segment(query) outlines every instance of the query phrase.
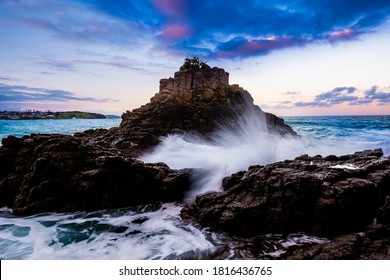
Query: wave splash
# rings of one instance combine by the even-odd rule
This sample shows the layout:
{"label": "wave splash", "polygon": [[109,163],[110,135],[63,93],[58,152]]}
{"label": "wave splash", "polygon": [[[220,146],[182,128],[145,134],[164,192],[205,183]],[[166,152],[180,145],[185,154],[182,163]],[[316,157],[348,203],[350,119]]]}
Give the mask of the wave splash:
{"label": "wave splash", "polygon": [[[255,253],[257,258],[266,259],[280,257],[289,247],[311,243],[324,243],[328,240],[299,233],[286,236],[275,234],[260,236],[251,241],[199,229],[192,225],[182,221],[179,216],[182,205],[170,203],[159,205],[150,205],[136,209],[101,210],[92,212],[58,213],[44,213],[32,216],[18,217],[13,215],[10,209],[0,208],[0,259],[128,259],[132,260],[147,259],[208,259],[212,253],[219,249],[228,250],[223,256],[229,260],[241,255],[240,250],[251,254]],[[246,248],[242,246],[243,242],[250,242]],[[254,248],[253,243],[260,248]]]}
{"label": "wave splash", "polygon": [[160,206],[151,205],[138,209],[105,210],[92,212],[80,212],[64,214],[60,213],[45,213],[21,218],[13,215],[9,209],[0,209],[0,259],[171,259],[184,258],[188,256],[197,258],[215,249],[209,234],[181,221],[179,215],[182,205],[167,203]]}
{"label": "wave splash", "polygon": [[173,134],[162,138],[160,143],[152,152],[141,157],[144,162],[164,162],[172,169],[195,168],[199,170],[194,179],[192,191],[188,194],[189,198],[208,191],[220,191],[223,178],[241,170],[245,170],[252,165],[263,165],[287,159],[292,159],[303,154],[315,155],[319,154],[324,155],[334,154],[339,155],[354,152],[366,148],[356,143],[341,142],[334,139],[301,138],[290,135],[281,135],[269,130],[264,115],[250,109],[238,116],[237,122],[231,125],[220,125],[217,131],[206,138],[196,134],[189,133],[181,135]]}
{"label": "wave splash", "polygon": [[302,141],[298,137],[290,136],[281,136],[272,132],[268,129],[264,115],[259,114],[252,110],[249,110],[238,117],[238,121],[234,124],[228,125],[220,125],[218,130],[206,138],[196,134],[189,133],[182,135],[169,135],[162,138],[162,142],[149,154],[142,156],[140,159],[146,162],[164,162],[172,169],[192,168],[201,169],[194,180],[193,191],[188,195],[191,197],[209,191],[217,191],[221,189],[221,184],[223,178],[241,170],[245,170],[252,165],[262,165],[293,157],[304,151],[304,146]]}

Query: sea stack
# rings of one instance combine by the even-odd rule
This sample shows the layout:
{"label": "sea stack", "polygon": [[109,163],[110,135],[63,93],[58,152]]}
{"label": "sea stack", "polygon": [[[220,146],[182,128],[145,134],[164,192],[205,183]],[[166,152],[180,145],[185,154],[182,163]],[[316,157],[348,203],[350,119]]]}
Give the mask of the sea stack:
{"label": "sea stack", "polygon": [[248,111],[261,116],[265,121],[270,132],[282,135],[289,135],[298,136],[291,127],[284,123],[283,119],[279,118],[272,114],[263,112],[258,106],[254,105],[252,95],[237,84],[229,85],[229,73],[221,68],[211,67],[201,61],[197,58],[187,59],[179,71],[175,72],[173,77],[161,79],[158,93],[146,104],[137,109],[124,113],[122,117],[123,121],[118,129],[110,131],[106,136],[111,141],[112,145],[124,152],[134,155],[141,153],[147,149],[158,144],[160,137],[172,133],[194,132],[206,137],[220,126],[234,126],[240,116]]}
{"label": "sea stack", "polygon": [[284,124],[283,120],[269,113],[265,113],[257,106],[253,104],[253,100],[249,93],[237,85],[229,85],[229,74],[220,68],[212,68],[198,59],[187,59],[179,71],[174,74],[174,78],[162,79],[160,83],[160,91],[145,105],[123,114],[121,126],[109,130],[99,129],[77,133],[73,136],[52,134],[24,136],[20,138],[10,136],[2,141],[3,145],[0,149],[0,207],[6,206],[12,208],[17,214],[30,214],[48,211],[69,211],[107,209],[132,206],[164,201],[179,201],[189,189],[191,170],[171,170],[164,164],[145,164],[135,158],[158,144],[161,137],[171,133],[195,132],[206,137],[220,125],[234,125],[239,115],[249,110],[264,117],[270,131],[275,133],[296,135],[290,126]]}

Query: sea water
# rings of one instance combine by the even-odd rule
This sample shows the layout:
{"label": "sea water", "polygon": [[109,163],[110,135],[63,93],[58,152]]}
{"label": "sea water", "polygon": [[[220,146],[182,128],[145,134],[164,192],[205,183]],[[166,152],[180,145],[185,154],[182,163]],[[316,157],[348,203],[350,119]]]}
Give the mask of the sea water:
{"label": "sea water", "polygon": [[[183,205],[179,203],[167,203],[124,209],[68,213],[45,213],[29,216],[15,216],[9,208],[0,208],[0,259],[175,259],[204,258],[217,247],[236,242],[234,237],[216,233],[182,221],[179,214]],[[194,182],[193,191],[188,194],[188,199],[192,199],[196,194],[211,190],[220,191],[222,177],[240,170],[246,170],[251,164],[265,164],[294,157],[305,153],[311,155],[321,154],[323,155],[352,153],[359,150],[381,148],[386,155],[390,155],[390,116],[284,117],[285,121],[301,136],[300,138],[280,137],[267,130],[263,120],[244,115],[239,126],[233,129],[221,128],[207,140],[195,134],[181,135],[170,135],[163,138],[161,144],[150,153],[140,158],[148,162],[163,161],[173,168],[202,168],[205,172]],[[120,119],[110,120],[34,120],[0,121],[0,137],[11,135],[21,136],[32,133],[64,133],[69,134],[91,128],[106,128],[119,125]],[[260,237],[264,250],[258,252],[257,258],[268,258],[277,257],[289,247],[297,244],[326,242],[326,240],[301,233],[296,233],[286,236],[271,234]],[[233,250],[229,257],[235,258]]]}
{"label": "sea water", "polygon": [[169,135],[162,138],[162,143],[155,148],[150,154],[144,155],[141,159],[147,162],[164,162],[172,168],[178,169],[187,168],[198,168],[204,170],[203,174],[194,181],[192,196],[208,191],[217,191],[221,189],[221,183],[223,178],[241,170],[245,170],[252,165],[263,165],[287,159],[293,159],[301,154],[318,155],[341,155],[363,150],[381,148],[386,155],[390,155],[390,116],[358,116],[350,117],[346,116],[330,117],[285,117],[285,120],[301,137],[294,137],[286,135],[282,137],[268,130],[264,120],[259,116],[250,111],[242,115],[240,121],[236,127],[227,129],[222,127],[206,139],[194,134],[182,135]]}
{"label": "sea water", "polygon": [[0,120],[0,140],[10,135],[18,137],[25,135],[41,133],[42,134],[50,133],[67,134],[72,134],[90,129],[107,128],[118,126],[121,122],[121,118],[112,118],[108,119],[61,119],[47,120],[43,119],[31,120]]}

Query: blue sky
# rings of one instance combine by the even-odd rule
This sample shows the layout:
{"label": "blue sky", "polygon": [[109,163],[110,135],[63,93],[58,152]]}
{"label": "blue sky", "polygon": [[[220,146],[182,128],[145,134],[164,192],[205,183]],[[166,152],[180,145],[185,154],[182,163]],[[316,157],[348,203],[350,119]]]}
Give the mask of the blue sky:
{"label": "blue sky", "polygon": [[198,56],[212,66],[222,67],[229,72],[231,83],[238,83],[252,94],[256,103],[265,110],[281,115],[385,114],[390,114],[390,0],[356,1],[349,0],[245,1],[216,0],[212,1],[178,0],[140,0],[96,1],[22,0],[18,1],[0,1],[0,110],[23,110],[27,109],[54,110],[85,110],[118,114],[146,103],[158,91],[159,79],[171,76],[181,65],[185,57]]}

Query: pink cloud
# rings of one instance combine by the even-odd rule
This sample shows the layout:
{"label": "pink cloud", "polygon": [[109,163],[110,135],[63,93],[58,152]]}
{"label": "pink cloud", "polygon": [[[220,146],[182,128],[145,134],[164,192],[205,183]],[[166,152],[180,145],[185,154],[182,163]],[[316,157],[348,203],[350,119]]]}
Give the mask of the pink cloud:
{"label": "pink cloud", "polygon": [[237,47],[233,49],[227,50],[222,50],[217,53],[217,56],[221,58],[241,57],[245,57],[258,54],[265,54],[271,51],[288,47],[294,46],[300,44],[300,42],[290,37],[281,37],[273,36],[265,39],[257,40],[247,40]]}
{"label": "pink cloud", "polygon": [[152,3],[158,11],[167,16],[177,18],[182,18],[186,16],[187,12],[187,4],[185,0],[152,0]]}
{"label": "pink cloud", "polygon": [[332,32],[330,35],[330,39],[333,40],[337,40],[348,39],[354,37],[356,34],[356,32],[350,29],[344,29],[346,30]]}
{"label": "pink cloud", "polygon": [[164,27],[162,33],[161,31],[160,35],[163,39],[170,40],[181,40],[190,36],[193,34],[193,30],[189,27],[187,25],[181,24],[169,24]]}

